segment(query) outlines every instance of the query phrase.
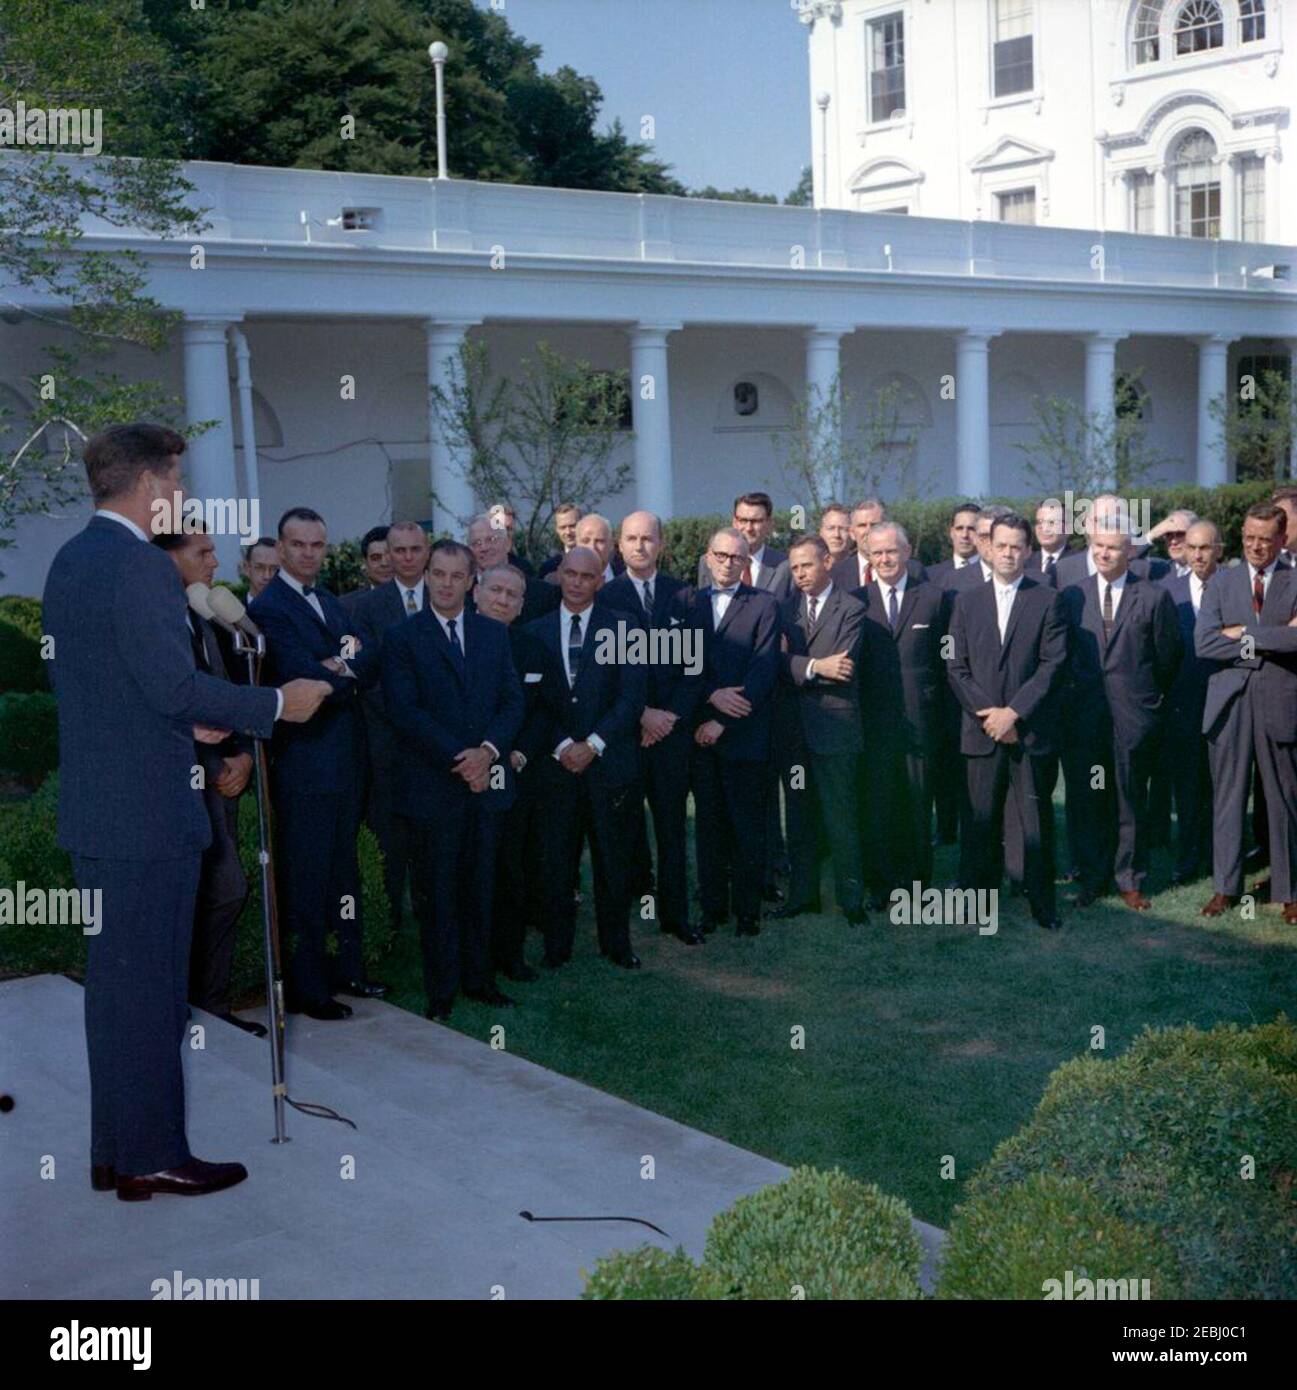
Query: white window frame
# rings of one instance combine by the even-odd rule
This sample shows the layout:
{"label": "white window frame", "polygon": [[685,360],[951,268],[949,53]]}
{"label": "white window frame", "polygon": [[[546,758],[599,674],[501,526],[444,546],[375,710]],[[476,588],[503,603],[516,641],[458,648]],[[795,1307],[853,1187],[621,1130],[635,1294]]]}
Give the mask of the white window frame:
{"label": "white window frame", "polygon": [[[864,129],[873,131],[893,129],[910,117],[913,86],[913,66],[911,60],[911,48],[913,29],[910,3],[894,1],[889,4],[880,4],[863,14],[862,44],[864,100]],[[904,56],[904,105],[899,109],[906,113],[902,116],[891,115],[877,121],[873,115],[873,69],[872,64],[873,34],[875,26],[894,17],[900,18],[902,25]]]}
{"label": "white window frame", "polygon": [[1040,0],[1029,0],[1031,11],[1030,22],[1032,81],[1028,87],[1016,92],[1001,95],[996,92],[996,70],[995,53],[998,31],[999,9],[1008,0],[988,0],[988,40],[987,44],[988,64],[988,106],[998,106],[1030,101],[1038,97],[1040,89],[1040,47],[1041,5]]}
{"label": "white window frame", "polygon": [[[1236,212],[1237,227],[1230,229],[1233,237],[1243,242],[1265,243],[1269,231],[1267,224],[1268,176],[1267,166],[1269,162],[1262,151],[1243,151],[1235,154],[1231,167],[1233,176],[1236,181],[1234,205]],[[1247,224],[1245,200],[1245,181],[1248,164],[1254,164],[1259,170],[1259,196],[1258,217],[1252,220],[1259,224],[1259,234],[1251,237],[1247,236]]]}
{"label": "white window frame", "polygon": [[[1283,48],[1281,30],[1284,6],[1275,0],[1267,0],[1265,11],[1265,37],[1246,43],[1242,42],[1242,18],[1238,0],[1217,0],[1223,15],[1224,41],[1222,46],[1182,55],[1175,54],[1175,22],[1184,0],[1163,0],[1159,25],[1159,55],[1157,59],[1142,63],[1135,62],[1134,26],[1140,0],[1124,0],[1117,12],[1120,29],[1114,36],[1115,49],[1121,54],[1120,64],[1110,79],[1110,89],[1119,89],[1128,84],[1193,69],[1236,63],[1245,59],[1262,59],[1267,77],[1271,76]],[[1113,91],[1119,102],[1122,94]]]}
{"label": "white window frame", "polygon": [[[1034,182],[1016,184],[1010,187],[995,190],[992,194],[995,203],[996,213],[994,220],[1002,225],[1031,226],[1039,226],[1040,193],[1038,188]],[[1004,218],[1005,199],[1027,194],[1031,197],[1032,220],[1026,222]]]}

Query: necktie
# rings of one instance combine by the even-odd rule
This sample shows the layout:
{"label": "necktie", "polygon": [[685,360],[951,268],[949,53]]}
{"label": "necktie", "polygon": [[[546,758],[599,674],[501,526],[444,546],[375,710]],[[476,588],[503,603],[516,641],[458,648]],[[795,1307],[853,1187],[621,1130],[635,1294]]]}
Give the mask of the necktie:
{"label": "necktie", "polygon": [[448,636],[453,656],[458,663],[462,663],[464,658],[463,648],[456,627],[456,620],[452,618],[447,620]]}
{"label": "necktie", "polygon": [[202,636],[196,626],[191,626],[189,632],[197,669],[202,670],[209,670],[210,668]]}
{"label": "necktie", "polygon": [[645,581],[642,587],[642,601],[646,617],[651,619],[653,611],[653,605],[654,601],[651,581]]}
{"label": "necktie", "polygon": [[817,616],[818,599],[816,595],[808,597],[808,626],[813,628],[815,624]]}
{"label": "necktie", "polygon": [[568,659],[571,685],[575,684],[579,671],[582,647],[581,615],[573,615],[570,628],[568,646]]}
{"label": "necktie", "polygon": [[[418,610],[415,599],[414,590],[406,590],[406,600],[405,605],[407,614],[411,615],[416,614]],[[453,628],[453,620],[451,622]]]}
{"label": "necktie", "polygon": [[866,586],[873,581],[872,566],[867,560],[864,564],[862,585]]}
{"label": "necktie", "polygon": [[1105,644],[1110,640],[1114,623],[1112,595],[1112,584],[1105,584],[1104,589],[1102,616]]}
{"label": "necktie", "polygon": [[1044,573],[1047,574],[1052,570],[1056,561],[1056,557],[1052,552],[1045,557]]}
{"label": "necktie", "polygon": [[888,614],[889,626],[894,634],[896,630],[899,616],[899,611],[896,588],[892,587],[889,594],[888,601]]}
{"label": "necktie", "polygon": [[1260,617],[1264,603],[1265,593],[1264,579],[1262,572],[1255,572],[1253,588],[1253,606],[1255,616]]}
{"label": "necktie", "polygon": [[741,578],[741,583],[745,585],[751,586],[753,582],[752,566],[750,557],[745,563]]}

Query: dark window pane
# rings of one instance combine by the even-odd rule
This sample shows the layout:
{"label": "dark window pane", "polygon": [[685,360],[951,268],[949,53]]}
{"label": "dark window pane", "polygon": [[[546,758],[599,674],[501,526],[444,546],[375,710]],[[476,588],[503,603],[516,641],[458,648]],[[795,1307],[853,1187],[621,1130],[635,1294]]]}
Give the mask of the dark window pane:
{"label": "dark window pane", "polygon": [[999,41],[994,46],[995,82],[995,96],[1000,97],[1032,90],[1033,86],[1032,35]]}

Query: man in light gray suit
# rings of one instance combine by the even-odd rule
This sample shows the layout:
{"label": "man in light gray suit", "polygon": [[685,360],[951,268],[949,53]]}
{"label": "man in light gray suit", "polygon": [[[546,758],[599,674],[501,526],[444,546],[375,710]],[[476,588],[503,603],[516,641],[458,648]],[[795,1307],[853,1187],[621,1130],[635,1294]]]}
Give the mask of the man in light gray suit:
{"label": "man in light gray suit", "polygon": [[1297,925],[1297,888],[1294,884],[1294,862],[1297,858],[1297,572],[1279,563],[1286,538],[1286,513],[1278,506],[1266,502],[1249,508],[1243,526],[1244,565],[1218,570],[1204,590],[1194,633],[1197,656],[1220,664],[1209,677],[1203,718],[1214,792],[1213,857],[1214,895],[1201,911],[1204,916],[1217,917],[1237,903],[1244,889],[1243,843],[1247,796],[1254,762],[1259,771],[1268,807],[1272,900],[1284,903],[1284,923]]}

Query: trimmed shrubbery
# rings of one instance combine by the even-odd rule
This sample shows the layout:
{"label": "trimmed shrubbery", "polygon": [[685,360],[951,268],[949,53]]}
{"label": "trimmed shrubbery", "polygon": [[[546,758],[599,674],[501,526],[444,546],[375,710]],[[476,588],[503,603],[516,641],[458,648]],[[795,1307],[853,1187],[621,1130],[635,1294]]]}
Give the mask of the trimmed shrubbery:
{"label": "trimmed shrubbery", "polygon": [[28,786],[35,787],[58,766],[58,731],[57,710],[54,695],[43,691],[22,692],[8,691],[0,695],[0,770],[15,775]]}
{"label": "trimmed shrubbery", "polygon": [[708,1297],[700,1269],[679,1245],[673,1252],[647,1244],[631,1250],[615,1252],[596,1261],[594,1268],[587,1276],[581,1298],[588,1300],[690,1300]]}
{"label": "trimmed shrubbery", "polygon": [[0,693],[48,691],[47,666],[41,655],[41,603],[39,599],[11,595],[0,597]]}

